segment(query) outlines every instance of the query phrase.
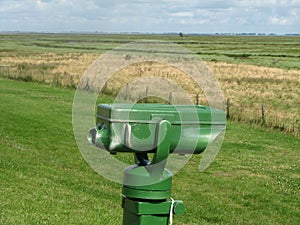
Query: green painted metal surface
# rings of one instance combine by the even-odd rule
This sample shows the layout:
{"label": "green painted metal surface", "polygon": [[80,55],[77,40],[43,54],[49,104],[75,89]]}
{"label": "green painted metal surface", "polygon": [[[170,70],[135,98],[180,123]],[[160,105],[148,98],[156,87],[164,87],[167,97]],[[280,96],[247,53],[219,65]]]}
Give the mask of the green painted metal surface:
{"label": "green painted metal surface", "polygon": [[171,201],[165,201],[167,200],[159,201],[154,201],[146,202],[136,201],[126,198],[125,197],[123,204],[123,208],[126,208],[128,212],[134,213],[138,215],[142,215],[144,214],[149,215],[153,214],[162,215],[167,215],[171,212],[169,210],[171,206]]}
{"label": "green painted metal surface", "polygon": [[[225,127],[225,112],[208,107],[189,105],[138,104],[132,105],[126,104],[108,105],[102,104],[98,106],[96,127],[90,130],[88,138],[91,143],[97,146],[105,149],[111,153],[124,152],[131,152],[135,154],[136,164],[127,168],[124,172],[123,189],[123,199],[122,206],[124,210],[123,221],[123,225],[168,225],[172,214],[183,215],[185,208],[182,201],[175,200],[170,200],[172,183],[172,173],[165,168],[168,157],[170,153],[186,154],[198,154],[205,150],[209,142],[213,140]],[[154,153],[152,160],[148,158],[148,153]]]}
{"label": "green painted metal surface", "polygon": [[125,170],[124,174],[123,189],[123,195],[129,197],[139,199],[165,199],[171,197],[172,175],[170,171],[165,168],[166,162],[169,154],[170,144],[170,129],[171,125],[169,121],[165,120],[160,120],[157,124],[156,136],[155,141],[156,150],[152,160],[148,165],[144,166],[139,166],[131,167]]}
{"label": "green painted metal surface", "polygon": [[[166,120],[170,122],[171,126],[170,131],[172,134],[170,138],[170,152],[181,154],[198,154],[204,151],[212,137],[216,136],[225,126],[225,112],[220,110],[198,105],[175,105],[153,104],[137,104],[133,105],[127,104],[119,104],[113,105],[99,104],[97,112],[97,125],[90,136],[91,141],[98,146],[106,149],[112,153],[119,152],[155,152],[155,147],[153,143],[155,142],[157,125],[159,120]],[[97,138],[92,134],[97,132]]]}
{"label": "green painted metal surface", "polygon": [[155,214],[149,215],[137,215],[134,213],[129,212],[125,210],[124,209],[123,220],[123,225],[165,225],[169,224],[169,219],[167,215],[153,215]]}
{"label": "green painted metal surface", "polygon": [[[173,202],[169,200],[157,201],[146,202],[136,201],[124,197],[122,206],[124,209],[123,224],[138,225],[164,225],[168,224],[169,220],[170,210],[172,203]],[[173,213],[177,215],[181,215],[185,212],[185,208],[183,204],[182,201],[174,201]]]}

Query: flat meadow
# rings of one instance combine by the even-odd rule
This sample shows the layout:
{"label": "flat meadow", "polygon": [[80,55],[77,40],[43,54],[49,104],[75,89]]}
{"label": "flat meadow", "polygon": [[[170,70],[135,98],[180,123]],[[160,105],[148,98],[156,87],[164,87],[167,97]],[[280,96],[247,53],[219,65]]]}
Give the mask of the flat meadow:
{"label": "flat meadow", "polygon": [[[27,81],[34,81],[46,83],[57,86],[63,86],[75,88],[84,72],[94,61],[104,53],[121,45],[141,40],[168,41],[181,45],[199,56],[213,73],[218,80],[224,96],[224,102],[230,101],[230,116],[232,120],[261,125],[300,136],[300,53],[299,36],[294,37],[286,36],[187,36],[181,37],[174,35],[144,35],[72,34],[16,34],[14,35],[0,35],[0,66],[8,65],[10,67],[1,67],[0,76]],[[146,76],[164,76],[175,81],[189,94],[192,101],[196,102],[196,96],[200,94],[199,104],[206,104],[207,102],[200,89],[187,79],[185,75],[177,71],[157,65],[143,65],[130,67],[120,72],[107,82],[105,91],[110,95],[116,95],[120,89],[137,77]],[[167,75],[159,74],[163,69]],[[262,117],[262,106],[264,111]]]}
{"label": "flat meadow", "polygon": [[[121,191],[122,185],[111,181],[97,174],[84,160],[74,139],[72,123],[72,106],[76,87],[84,71],[99,57],[106,52],[124,44],[139,40],[157,40],[170,41],[183,46],[200,56],[216,77],[223,92],[225,105],[230,98],[230,110],[225,137],[221,151],[208,169],[199,173],[199,165],[202,155],[193,155],[188,163],[173,177],[172,198],[183,200],[187,209],[183,216],[175,216],[173,225],[216,225],[227,224],[238,225],[285,224],[296,225],[300,224],[300,169],[299,165],[300,125],[300,37],[258,36],[187,36],[181,37],[173,35],[55,34],[0,34],[0,220],[0,224],[8,225],[23,224],[97,224],[115,225],[122,223]],[[154,75],[171,79],[180,84],[195,103],[197,94],[200,105],[208,103],[199,88],[182,72],[158,63],[142,63],[120,70],[109,79],[98,101],[104,103],[111,103],[120,89],[137,78]],[[117,159],[134,163],[132,155],[118,154]],[[262,104],[265,108],[265,117],[262,119]]]}

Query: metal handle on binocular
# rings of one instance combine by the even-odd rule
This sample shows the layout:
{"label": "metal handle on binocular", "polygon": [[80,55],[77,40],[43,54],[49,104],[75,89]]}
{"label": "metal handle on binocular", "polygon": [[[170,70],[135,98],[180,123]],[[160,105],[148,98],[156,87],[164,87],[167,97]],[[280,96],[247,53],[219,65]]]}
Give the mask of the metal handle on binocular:
{"label": "metal handle on binocular", "polygon": [[[170,131],[171,124],[169,121],[165,120],[160,120],[157,124],[155,132],[155,137],[154,141],[155,151],[153,159],[150,161],[146,152],[138,152],[134,153],[136,162],[139,166],[149,166],[150,169],[151,167],[151,173],[154,175],[158,175],[162,173],[165,167],[166,163],[166,161],[169,155],[170,145],[170,134],[169,129]],[[131,126],[127,124],[126,123],[125,130],[125,143],[127,147],[132,148],[131,139]]]}
{"label": "metal handle on binocular", "polygon": [[155,140],[156,150],[153,158],[151,162],[152,167],[151,168],[151,172],[153,176],[158,176],[162,174],[166,164],[168,156],[169,156],[170,144],[170,132],[169,132],[171,125],[169,121],[165,120],[162,120],[157,124],[155,136]]}

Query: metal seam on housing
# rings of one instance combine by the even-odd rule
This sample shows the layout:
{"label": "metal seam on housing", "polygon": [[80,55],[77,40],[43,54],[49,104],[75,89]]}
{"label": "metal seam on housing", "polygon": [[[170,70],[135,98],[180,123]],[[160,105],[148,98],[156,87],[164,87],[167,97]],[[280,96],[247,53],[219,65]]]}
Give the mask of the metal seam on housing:
{"label": "metal seam on housing", "polygon": [[[99,115],[96,116],[96,117],[112,123],[132,123],[149,124],[157,124],[158,121],[150,120],[144,121],[146,120],[130,120],[114,119],[110,119],[106,117]],[[197,121],[179,122],[174,122],[168,121],[173,125],[225,125],[225,123],[219,122],[201,122]]]}

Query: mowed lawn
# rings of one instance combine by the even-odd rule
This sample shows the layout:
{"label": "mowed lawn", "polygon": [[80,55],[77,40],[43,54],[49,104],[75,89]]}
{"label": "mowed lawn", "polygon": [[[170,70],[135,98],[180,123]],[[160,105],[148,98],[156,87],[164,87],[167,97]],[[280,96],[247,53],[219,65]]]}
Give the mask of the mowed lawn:
{"label": "mowed lawn", "polygon": [[[74,139],[72,128],[72,105],[74,90],[53,87],[36,83],[29,83],[0,79],[0,224],[90,224],[117,225],[122,223],[121,192],[121,185],[107,180],[92,170],[82,157]],[[295,137],[278,132],[251,126],[229,122],[222,150],[209,168],[204,172],[199,172],[198,168],[201,155],[193,156],[191,160],[173,179],[173,195],[175,199],[183,200],[187,209],[186,213],[180,217],[175,216],[174,225],[231,224],[279,224],[300,225],[300,139]]]}

